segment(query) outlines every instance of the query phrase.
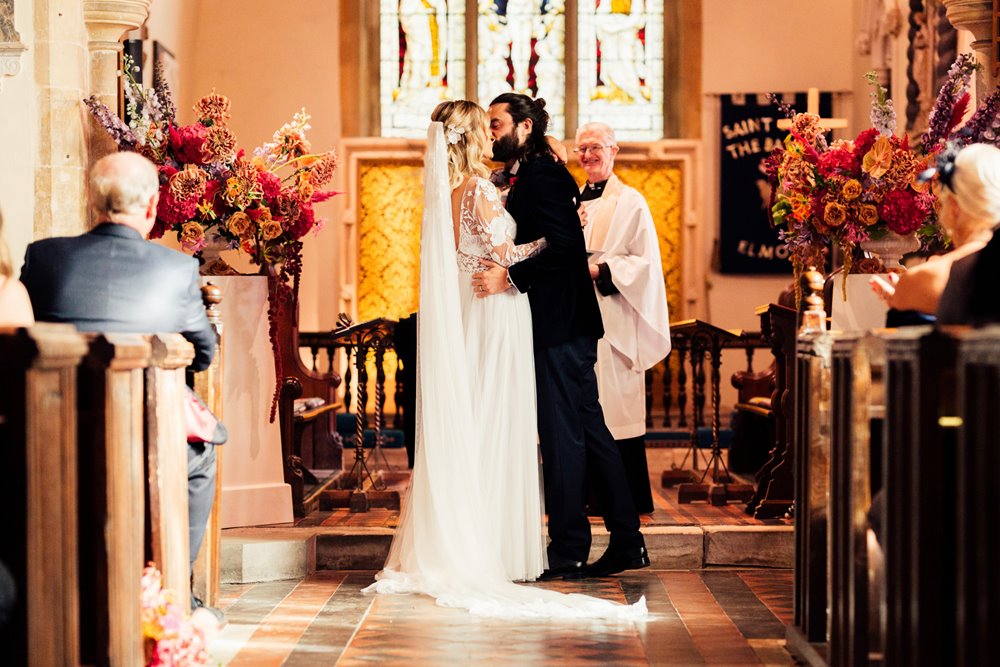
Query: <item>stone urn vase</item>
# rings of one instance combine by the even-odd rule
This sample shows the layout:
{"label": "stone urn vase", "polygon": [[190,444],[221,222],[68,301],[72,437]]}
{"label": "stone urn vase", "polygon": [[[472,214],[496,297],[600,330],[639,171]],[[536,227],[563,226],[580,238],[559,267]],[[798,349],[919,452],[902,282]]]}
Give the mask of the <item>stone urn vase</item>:
{"label": "stone urn vase", "polygon": [[871,256],[881,261],[887,271],[903,271],[906,269],[899,263],[903,255],[916,251],[920,248],[920,242],[915,233],[907,235],[902,235],[889,231],[886,235],[878,239],[870,239],[859,243],[861,249]]}
{"label": "stone urn vase", "polygon": [[209,228],[205,233],[205,244],[198,254],[202,263],[199,270],[202,275],[239,275],[239,273],[220,257],[222,252],[230,249],[229,242],[215,232],[214,228]]}

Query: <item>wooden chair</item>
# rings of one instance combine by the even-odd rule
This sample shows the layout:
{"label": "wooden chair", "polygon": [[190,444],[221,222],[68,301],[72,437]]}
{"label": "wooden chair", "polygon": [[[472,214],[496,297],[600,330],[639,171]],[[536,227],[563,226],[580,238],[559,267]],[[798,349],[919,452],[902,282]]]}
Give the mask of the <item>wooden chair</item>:
{"label": "wooden chair", "polygon": [[[269,279],[270,298],[280,300],[277,334],[279,356],[282,372],[278,411],[281,427],[281,440],[285,482],[293,488],[293,510],[297,517],[307,514],[304,489],[306,483],[322,486],[332,483],[336,474],[343,469],[343,444],[336,431],[335,413],[342,406],[337,396],[337,389],[341,383],[341,378],[334,368],[332,345],[329,354],[329,368],[321,372],[302,363],[300,335],[298,324],[298,303],[293,291],[282,290],[273,274]],[[295,401],[306,398],[317,398],[322,402],[310,409],[295,411]],[[311,471],[321,465],[336,472],[321,483]]]}

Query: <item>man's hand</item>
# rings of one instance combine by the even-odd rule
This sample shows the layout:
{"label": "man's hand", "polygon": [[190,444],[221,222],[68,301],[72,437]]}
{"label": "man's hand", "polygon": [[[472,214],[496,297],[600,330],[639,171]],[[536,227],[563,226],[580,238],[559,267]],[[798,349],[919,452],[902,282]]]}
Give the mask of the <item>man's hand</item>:
{"label": "man's hand", "polygon": [[596,264],[589,264],[590,277],[594,280],[598,279],[599,274],[599,266]]}
{"label": "man's hand", "polygon": [[488,259],[482,259],[481,262],[486,268],[482,271],[473,275],[472,280],[473,289],[477,297],[483,298],[503,292],[510,288],[507,278],[507,269]]}

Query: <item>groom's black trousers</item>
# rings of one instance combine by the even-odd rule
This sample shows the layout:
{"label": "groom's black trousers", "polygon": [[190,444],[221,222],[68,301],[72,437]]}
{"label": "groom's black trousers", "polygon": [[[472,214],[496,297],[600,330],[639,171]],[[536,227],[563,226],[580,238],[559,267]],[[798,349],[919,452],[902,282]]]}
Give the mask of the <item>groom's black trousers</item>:
{"label": "groom's black trousers", "polygon": [[584,335],[558,345],[534,348],[538,407],[538,425],[543,464],[546,509],[549,517],[549,564],[555,566],[564,560],[587,562],[591,543],[591,527],[585,512],[588,461],[595,469],[606,528],[610,531],[612,548],[631,549],[643,545],[638,518],[619,451],[606,425],[598,397],[598,385],[595,371],[597,340]]}

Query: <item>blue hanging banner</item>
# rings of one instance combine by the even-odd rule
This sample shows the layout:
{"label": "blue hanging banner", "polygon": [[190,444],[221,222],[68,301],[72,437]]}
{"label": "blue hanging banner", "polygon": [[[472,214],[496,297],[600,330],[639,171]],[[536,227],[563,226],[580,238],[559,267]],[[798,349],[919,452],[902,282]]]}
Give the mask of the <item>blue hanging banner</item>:
{"label": "blue hanging banner", "polygon": [[[719,271],[723,274],[791,274],[792,267],[777,231],[770,225],[768,213],[771,192],[761,165],[775,146],[781,145],[788,132],[777,127],[777,121],[784,117],[776,105],[769,100],[766,94],[722,94],[719,137],[720,196]],[[803,92],[784,98],[797,111],[806,111],[807,93]],[[831,117],[832,93],[820,93],[820,117]]]}

